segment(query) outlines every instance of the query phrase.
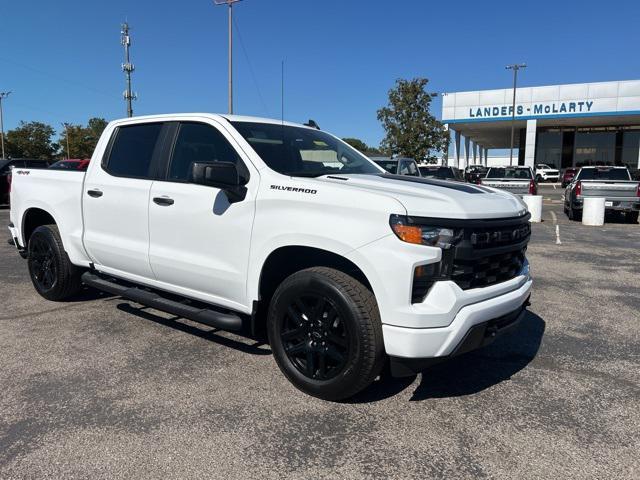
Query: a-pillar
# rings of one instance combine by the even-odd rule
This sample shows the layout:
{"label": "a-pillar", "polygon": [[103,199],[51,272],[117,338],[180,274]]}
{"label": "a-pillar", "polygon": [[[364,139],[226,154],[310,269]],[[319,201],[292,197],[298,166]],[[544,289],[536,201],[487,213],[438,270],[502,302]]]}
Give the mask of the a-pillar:
{"label": "a-pillar", "polygon": [[534,168],[535,156],[536,136],[537,122],[534,118],[533,120],[527,120],[526,133],[525,144],[524,165]]}
{"label": "a-pillar", "polygon": [[459,131],[454,131],[454,149],[455,167],[458,168],[460,163],[460,153],[461,139],[461,135]]}
{"label": "a-pillar", "polygon": [[469,137],[465,136],[465,154],[464,159],[465,159],[463,164],[458,166],[459,169],[465,169],[469,163],[470,151],[470,145],[471,141]]}

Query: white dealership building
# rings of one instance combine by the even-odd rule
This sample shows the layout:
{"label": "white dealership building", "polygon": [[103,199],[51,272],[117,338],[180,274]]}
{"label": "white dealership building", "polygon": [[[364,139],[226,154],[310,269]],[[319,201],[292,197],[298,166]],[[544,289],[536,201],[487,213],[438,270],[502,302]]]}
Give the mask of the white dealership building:
{"label": "white dealership building", "polygon": [[[594,164],[609,164],[626,165],[631,169],[640,169],[640,80],[631,80],[518,88],[516,92],[514,155],[514,163],[531,166],[542,163],[561,168]],[[462,168],[470,164],[486,164],[490,149],[510,149],[511,136],[513,89],[501,89],[448,93],[443,93],[442,120],[452,132],[452,153],[449,157],[449,164]]]}

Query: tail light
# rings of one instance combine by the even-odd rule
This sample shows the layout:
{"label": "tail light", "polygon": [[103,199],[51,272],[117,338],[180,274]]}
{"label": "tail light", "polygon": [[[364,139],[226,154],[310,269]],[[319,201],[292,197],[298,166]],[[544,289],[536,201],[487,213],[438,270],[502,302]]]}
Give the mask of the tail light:
{"label": "tail light", "polygon": [[529,187],[529,194],[532,195],[536,195],[537,191],[536,185],[534,181],[535,180],[530,180]]}
{"label": "tail light", "polygon": [[578,196],[582,194],[582,185],[580,181],[578,181],[575,188],[575,195]]}

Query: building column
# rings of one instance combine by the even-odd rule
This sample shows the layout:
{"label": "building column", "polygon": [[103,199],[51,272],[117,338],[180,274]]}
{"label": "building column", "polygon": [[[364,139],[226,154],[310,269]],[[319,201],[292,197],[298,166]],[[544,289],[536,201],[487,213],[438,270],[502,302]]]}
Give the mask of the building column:
{"label": "building column", "polygon": [[476,164],[477,160],[478,146],[476,142],[473,142],[473,150],[472,148],[473,154],[473,164]]}
{"label": "building column", "polygon": [[484,151],[484,166],[487,167],[488,167],[488,148],[485,148]]}
{"label": "building column", "polygon": [[537,120],[533,119],[534,120],[527,120],[525,144],[524,165],[534,168],[535,157],[536,135],[537,124]]}
{"label": "building column", "polygon": [[[482,164],[483,154],[484,148],[482,145],[478,145],[478,160],[477,164]],[[474,163],[476,163],[475,161]]]}
{"label": "building column", "polygon": [[469,137],[465,136],[465,153],[463,165],[458,165],[459,170],[460,169],[465,169],[468,164],[469,164],[470,148],[471,139]]}
{"label": "building column", "polygon": [[456,130],[455,132],[454,130],[454,151],[455,163],[455,167],[458,168],[460,161],[460,152],[461,140],[461,136],[460,132]]}

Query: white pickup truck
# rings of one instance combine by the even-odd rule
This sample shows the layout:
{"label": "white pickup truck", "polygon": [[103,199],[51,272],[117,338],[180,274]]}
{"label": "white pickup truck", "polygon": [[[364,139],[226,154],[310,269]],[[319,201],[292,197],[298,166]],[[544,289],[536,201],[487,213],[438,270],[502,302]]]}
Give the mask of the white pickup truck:
{"label": "white pickup truck", "polygon": [[296,387],[314,396],[336,401],[351,396],[372,383],[390,358],[391,373],[398,376],[421,371],[428,363],[482,346],[523,319],[532,284],[525,252],[530,236],[529,216],[520,198],[487,187],[389,174],[339,139],[317,129],[289,123],[249,117],[206,114],[174,114],[111,121],[100,139],[86,172],[18,169],[13,176],[9,230],[19,252],[26,258],[34,287],[46,300],[61,301],[73,296],[83,284],[214,327],[259,336],[266,334],[279,368]]}

